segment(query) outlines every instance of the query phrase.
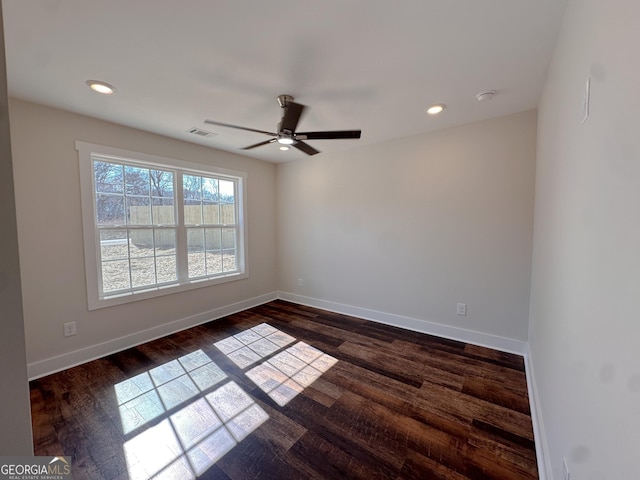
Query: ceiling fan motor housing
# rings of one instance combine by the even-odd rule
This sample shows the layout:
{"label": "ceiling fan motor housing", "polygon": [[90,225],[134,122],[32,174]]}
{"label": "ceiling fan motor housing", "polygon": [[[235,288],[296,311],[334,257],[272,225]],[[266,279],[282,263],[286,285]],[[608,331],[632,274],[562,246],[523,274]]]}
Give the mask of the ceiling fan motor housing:
{"label": "ceiling fan motor housing", "polygon": [[[244,147],[243,150],[248,150],[273,143],[277,143],[286,146],[292,146],[308,155],[314,155],[320,152],[303,140],[359,139],[361,134],[361,130],[337,131],[303,132],[296,134],[297,125],[303,113],[305,106],[294,102],[294,97],[290,95],[278,95],[277,100],[281,108],[284,110],[282,118],[278,125],[277,132],[272,132],[219,122],[211,120],[205,120],[206,123],[258,133],[271,137],[271,139]],[[281,148],[285,150],[288,148]]]}

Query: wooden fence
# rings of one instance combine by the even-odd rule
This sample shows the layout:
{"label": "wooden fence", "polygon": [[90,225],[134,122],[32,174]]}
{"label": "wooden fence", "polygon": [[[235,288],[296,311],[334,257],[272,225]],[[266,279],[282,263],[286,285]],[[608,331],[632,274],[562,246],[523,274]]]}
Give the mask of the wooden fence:
{"label": "wooden fence", "polygon": [[[221,249],[235,248],[235,235],[233,231],[217,228],[203,238],[201,229],[189,229],[189,225],[223,225],[236,223],[235,204],[216,204],[214,205],[189,205],[184,207],[185,223],[187,227],[187,243],[189,248],[198,248],[204,246],[208,251]],[[171,206],[133,206],[129,210],[130,214],[129,225],[175,225],[175,208]],[[158,229],[155,235],[155,248],[175,248],[175,241],[173,231]],[[136,246],[143,248],[151,248],[154,240],[149,235],[148,231],[140,231],[132,230],[130,234],[133,242]],[[215,230],[221,230],[220,235],[214,234]]]}

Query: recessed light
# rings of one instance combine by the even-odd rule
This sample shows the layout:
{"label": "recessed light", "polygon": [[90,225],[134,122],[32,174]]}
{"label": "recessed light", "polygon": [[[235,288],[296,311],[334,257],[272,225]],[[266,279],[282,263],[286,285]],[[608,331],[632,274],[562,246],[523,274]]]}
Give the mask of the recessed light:
{"label": "recessed light", "polygon": [[437,104],[430,107],[426,110],[426,113],[430,115],[436,115],[440,113],[445,109],[445,105],[441,104]]}
{"label": "recessed light", "polygon": [[85,82],[91,89],[98,93],[109,95],[115,93],[116,89],[115,87],[105,82],[96,80],[89,80]]}
{"label": "recessed light", "polygon": [[290,149],[290,147],[286,145],[283,145],[279,147],[280,150],[285,151],[291,150]]}

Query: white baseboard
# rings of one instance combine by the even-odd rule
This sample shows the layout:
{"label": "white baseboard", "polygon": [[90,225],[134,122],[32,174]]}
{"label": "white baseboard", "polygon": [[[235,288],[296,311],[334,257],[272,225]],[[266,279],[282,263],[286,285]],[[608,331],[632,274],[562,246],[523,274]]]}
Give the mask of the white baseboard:
{"label": "white baseboard", "polygon": [[440,324],[422,320],[339,303],[280,291],[277,297],[283,300],[365,319],[422,333],[490,348],[501,351],[524,356],[526,352],[527,343],[523,341]]}
{"label": "white baseboard", "polygon": [[553,476],[550,462],[549,449],[541,411],[539,398],[530,350],[528,345],[524,356],[527,384],[532,423],[534,432],[535,445],[539,478],[541,480],[552,480]]}
{"label": "white baseboard", "polygon": [[260,305],[276,299],[278,295],[274,292],[224,306],[205,312],[176,320],[165,324],[118,338],[46,359],[31,363],[27,365],[29,381],[76,366],[168,335]]}

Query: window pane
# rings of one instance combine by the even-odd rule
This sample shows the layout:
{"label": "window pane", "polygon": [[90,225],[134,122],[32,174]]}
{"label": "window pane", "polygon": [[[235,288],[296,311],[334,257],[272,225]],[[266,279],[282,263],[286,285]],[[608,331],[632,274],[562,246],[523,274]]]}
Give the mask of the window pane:
{"label": "window pane", "polygon": [[150,286],[156,283],[155,276],[155,263],[154,258],[131,258],[131,275],[132,287]]}
{"label": "window pane", "polygon": [[[159,283],[175,282],[177,278],[176,257],[176,233],[174,229],[130,229],[128,233],[124,230],[100,230],[102,259],[103,281],[103,292],[109,292],[125,289],[149,286]],[[123,261],[111,261],[121,259]]]}
{"label": "window pane", "polygon": [[171,256],[165,256],[157,257],[156,259],[157,279],[158,283],[172,282],[177,280],[177,274],[176,259],[175,255]]}
{"label": "window pane", "polygon": [[196,205],[184,205],[184,213],[185,221],[184,219],[186,225],[197,225],[202,224],[202,207],[200,203]]}
{"label": "window pane", "polygon": [[225,224],[236,224],[235,211],[235,182],[223,180],[220,180],[219,185],[220,187],[221,219],[220,223]]}
{"label": "window pane", "polygon": [[168,255],[176,255],[176,234],[174,229],[154,229],[155,245],[155,256]]}
{"label": "window pane", "polygon": [[154,243],[153,230],[149,229],[145,229],[143,230],[129,230],[129,236],[130,240],[129,244],[130,254],[131,258],[146,257],[153,257],[155,252]]}
{"label": "window pane", "polygon": [[235,203],[235,182],[226,180],[220,180],[219,183],[220,195],[220,199],[221,203]]}
{"label": "window pane", "polygon": [[156,262],[156,275],[158,283],[172,282],[177,280],[176,245],[176,233],[175,229],[155,229],[154,234]]}
{"label": "window pane", "polygon": [[202,178],[198,176],[184,174],[183,177],[183,193],[185,204],[189,204],[200,203],[202,199]]}
{"label": "window pane", "polygon": [[150,199],[149,197],[127,196],[126,200],[127,206],[127,212],[128,224],[133,225],[151,225],[151,216]]}
{"label": "window pane", "polygon": [[100,230],[100,240],[101,258],[103,261],[121,259],[128,259],[128,249],[127,232],[122,230]]}
{"label": "window pane", "polygon": [[189,228],[187,231],[188,253],[188,277],[193,278],[206,275],[206,265],[205,254],[204,229],[200,228]]}
{"label": "window pane", "polygon": [[236,223],[235,216],[235,204],[220,204],[221,213],[221,218],[220,223],[228,225]]}
{"label": "window pane", "polygon": [[222,256],[223,270],[226,272],[238,270],[236,250],[224,250]]}
{"label": "window pane", "polygon": [[237,242],[236,229],[226,228],[228,229],[222,229],[221,236],[222,234],[222,255],[223,269],[225,272],[237,270],[238,267],[237,262]]}
{"label": "window pane", "polygon": [[152,198],[151,202],[152,206],[152,223],[160,225],[175,225],[175,219],[174,182],[174,177],[172,172],[161,170],[150,170],[151,192]]}
{"label": "window pane", "polygon": [[207,251],[206,256],[206,269],[207,275],[212,275],[219,274],[223,272],[223,268],[222,255],[219,250],[217,251]]}
{"label": "window pane", "polygon": [[149,170],[144,168],[129,166],[125,166],[125,173],[126,195],[138,195],[149,196],[150,193],[149,188]]}
{"label": "window pane", "polygon": [[222,229],[222,249],[236,249],[236,230],[231,228]]}
{"label": "window pane", "polygon": [[209,228],[205,230],[206,254],[206,265],[207,275],[214,275],[222,272],[222,257],[220,249],[221,247],[221,229],[217,228]]}
{"label": "window pane", "polygon": [[98,161],[94,161],[94,169],[95,191],[101,193],[118,193],[122,194],[124,191],[124,181],[123,166],[106,162]]}
{"label": "window pane", "polygon": [[154,224],[159,225],[175,225],[175,210],[174,203],[172,198],[162,198],[154,197],[152,200],[152,219]]}
{"label": "window pane", "polygon": [[202,179],[200,176],[188,175],[184,174],[183,177],[183,187],[184,209],[185,224],[190,225],[202,224]]}
{"label": "window pane", "polygon": [[220,224],[220,206],[216,203],[212,204],[203,204],[203,210],[204,222],[202,223],[209,224]]}
{"label": "window pane", "polygon": [[205,228],[206,251],[219,251],[221,248],[221,235],[222,229],[218,228]]}
{"label": "window pane", "polygon": [[173,181],[173,173],[168,171],[158,170],[150,170],[151,194],[154,197],[168,198],[173,199],[174,184]]}
{"label": "window pane", "polygon": [[124,225],[125,223],[124,197],[120,195],[108,194],[96,194],[96,202],[97,224],[100,225]]}
{"label": "window pane", "polygon": [[130,279],[129,264],[128,260],[120,260],[116,261],[111,261],[103,262],[102,265],[103,291],[108,292],[131,288]]}
{"label": "window pane", "polygon": [[203,201],[212,203],[218,201],[218,180],[212,178],[202,177],[202,197]]}

